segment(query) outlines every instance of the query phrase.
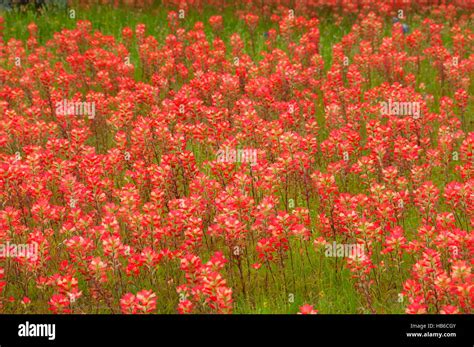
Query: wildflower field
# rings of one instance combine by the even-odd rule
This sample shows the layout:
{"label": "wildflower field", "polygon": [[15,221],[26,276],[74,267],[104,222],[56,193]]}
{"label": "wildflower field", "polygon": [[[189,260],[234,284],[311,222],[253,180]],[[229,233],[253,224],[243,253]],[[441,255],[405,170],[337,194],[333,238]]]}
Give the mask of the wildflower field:
{"label": "wildflower field", "polygon": [[474,159],[474,7],[471,1],[284,0],[240,1],[149,1],[73,2],[65,6],[19,6],[0,12],[0,313],[123,313],[127,314],[208,313],[414,313],[461,314],[474,312]]}

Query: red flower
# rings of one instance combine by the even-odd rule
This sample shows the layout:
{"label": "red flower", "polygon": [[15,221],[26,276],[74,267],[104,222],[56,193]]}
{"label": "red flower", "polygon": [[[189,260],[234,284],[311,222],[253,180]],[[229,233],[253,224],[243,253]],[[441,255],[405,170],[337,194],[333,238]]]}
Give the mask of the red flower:
{"label": "red flower", "polygon": [[306,304],[302,306],[301,306],[299,310],[298,314],[317,314],[318,312],[318,311],[314,309],[312,305]]}

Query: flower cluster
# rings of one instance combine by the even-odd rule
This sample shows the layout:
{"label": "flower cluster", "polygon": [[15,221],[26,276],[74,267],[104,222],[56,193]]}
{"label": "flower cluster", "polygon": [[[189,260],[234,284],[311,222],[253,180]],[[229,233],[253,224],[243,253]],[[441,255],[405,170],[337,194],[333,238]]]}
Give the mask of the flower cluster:
{"label": "flower cluster", "polygon": [[[253,312],[268,304],[261,297],[296,313],[309,314],[331,310],[331,290],[351,287],[359,306],[341,308],[341,312],[472,313],[474,306],[473,248],[474,206],[474,133],[472,129],[472,97],[468,94],[474,69],[472,16],[451,4],[419,6],[410,2],[297,1],[298,7],[291,10],[287,1],[246,2],[235,14],[242,31],[230,34],[226,17],[213,12],[202,21],[191,23],[180,15],[180,10],[193,11],[194,1],[164,1],[170,7],[166,38],[160,41],[148,26],[124,27],[118,38],[94,30],[91,21],[78,20],[74,28],[61,30],[43,45],[36,25],[31,23],[27,41],[0,36],[0,243],[38,244],[36,258],[0,258],[0,312],[107,313],[216,313]],[[333,18],[340,25],[350,12],[354,20],[340,38],[327,33],[328,24],[317,16],[317,4],[333,7]],[[324,257],[324,245],[335,243],[357,245],[365,251],[350,257]],[[55,110],[57,104],[65,102],[94,104],[94,117]],[[250,160],[219,160],[220,149],[252,149]],[[381,104],[418,105],[417,112],[381,112]],[[397,8],[415,12],[410,27],[397,15]]]}

